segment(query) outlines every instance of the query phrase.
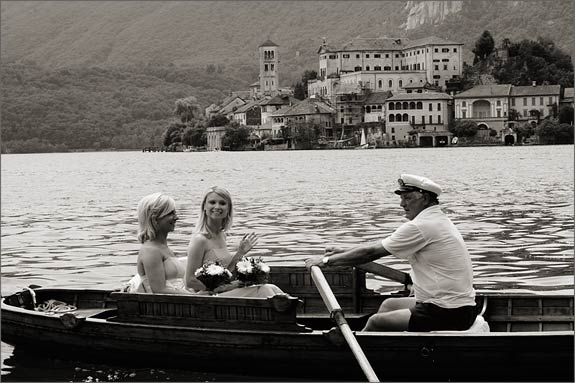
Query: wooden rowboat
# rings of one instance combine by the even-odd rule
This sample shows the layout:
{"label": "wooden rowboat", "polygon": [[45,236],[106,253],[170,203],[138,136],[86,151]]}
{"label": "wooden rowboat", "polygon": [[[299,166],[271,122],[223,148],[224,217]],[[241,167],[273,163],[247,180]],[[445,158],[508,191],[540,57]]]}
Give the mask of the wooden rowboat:
{"label": "wooden rowboat", "polygon": [[[275,266],[270,276],[271,281],[291,295],[266,298],[234,298],[202,296],[131,294],[105,290],[39,288],[24,290],[2,298],[1,309],[1,340],[24,350],[83,359],[132,363],[136,360],[170,367],[202,369],[208,371],[329,380],[361,380],[365,379],[350,350],[332,321],[312,280],[309,271],[302,267]],[[477,294],[477,309],[489,324],[490,332],[360,332],[369,315],[375,312],[383,300],[405,292],[380,294],[366,288],[365,271],[358,268],[335,268],[324,271],[325,277],[334,292],[361,347],[381,380],[406,381],[574,381],[574,296],[526,295]],[[74,311],[55,313],[36,311],[34,306],[52,299],[75,306]]]}

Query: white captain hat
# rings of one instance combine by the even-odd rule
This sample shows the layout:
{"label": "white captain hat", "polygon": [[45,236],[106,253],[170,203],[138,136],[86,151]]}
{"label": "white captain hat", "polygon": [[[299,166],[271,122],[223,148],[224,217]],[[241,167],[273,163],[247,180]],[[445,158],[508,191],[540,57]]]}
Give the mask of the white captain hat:
{"label": "white captain hat", "polygon": [[399,188],[395,192],[396,194],[400,194],[413,191],[425,191],[433,193],[437,196],[441,195],[442,190],[440,186],[436,183],[429,179],[425,177],[416,175],[408,174],[401,174],[398,180]]}

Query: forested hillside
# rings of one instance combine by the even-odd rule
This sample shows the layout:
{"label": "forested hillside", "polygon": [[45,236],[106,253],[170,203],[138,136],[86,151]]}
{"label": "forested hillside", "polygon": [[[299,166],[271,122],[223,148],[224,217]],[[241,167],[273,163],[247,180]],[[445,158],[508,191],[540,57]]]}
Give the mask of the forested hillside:
{"label": "forested hillside", "polygon": [[18,151],[111,148],[137,148],[160,141],[159,134],[173,117],[174,102],[179,98],[194,95],[203,107],[222,98],[232,90],[245,89],[258,78],[258,46],[269,37],[280,46],[280,82],[283,87],[293,85],[307,69],[317,69],[317,50],[324,37],[331,46],[341,44],[357,36],[370,37],[381,36],[417,38],[432,35],[464,42],[466,60],[471,64],[473,43],[485,29],[490,30],[498,45],[504,38],[514,41],[544,37],[551,38],[559,48],[573,55],[572,4],[569,0],[537,1],[457,1],[457,6],[439,7],[441,2],[395,1],[148,1],[75,1],[61,2],[41,1],[1,2],[2,128],[2,148]]}

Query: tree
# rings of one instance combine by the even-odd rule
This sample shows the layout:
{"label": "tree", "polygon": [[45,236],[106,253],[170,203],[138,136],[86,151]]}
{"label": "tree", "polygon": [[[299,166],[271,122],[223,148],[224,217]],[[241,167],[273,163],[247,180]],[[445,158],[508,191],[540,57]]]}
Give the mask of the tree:
{"label": "tree", "polygon": [[162,136],[162,141],[163,145],[167,147],[173,144],[178,143],[182,141],[182,133],[186,125],[179,123],[171,123],[164,132]]}
{"label": "tree", "polygon": [[203,123],[199,122],[194,126],[188,126],[184,131],[182,135],[182,144],[197,147],[207,146],[207,129]]}
{"label": "tree", "polygon": [[225,133],[222,139],[222,146],[230,149],[231,150],[240,150],[249,143],[250,129],[244,126],[240,126],[237,122],[233,121],[225,129]]}
{"label": "tree", "polygon": [[515,109],[510,109],[509,111],[509,115],[508,117],[510,121],[516,121],[518,120],[520,116],[519,112]]}
{"label": "tree", "polygon": [[574,140],[573,126],[563,123],[559,123],[553,120],[545,120],[536,128],[536,133],[539,137],[539,142],[543,144],[573,144]]}
{"label": "tree", "polygon": [[500,62],[493,70],[493,75],[499,84],[511,84],[517,86],[531,85],[534,80],[538,84],[558,84],[565,88],[573,86],[574,71],[570,55],[566,54],[555,46],[554,42],[549,39],[540,37],[537,41],[529,40],[525,39],[519,42],[510,44],[508,50],[508,59],[504,62]]}
{"label": "tree", "polygon": [[301,149],[309,149],[313,148],[313,146],[318,144],[319,136],[320,138],[321,129],[318,125],[310,122],[296,123],[291,123],[287,123],[293,132],[293,139],[297,147]]}
{"label": "tree", "polygon": [[564,123],[573,125],[574,121],[574,108],[570,105],[561,105],[559,109],[558,118],[560,123]]}
{"label": "tree", "polygon": [[464,121],[456,121],[449,129],[455,136],[462,137],[474,137],[479,129],[477,124],[472,121],[462,120]]}
{"label": "tree", "polygon": [[224,126],[228,125],[230,121],[229,120],[226,116],[218,114],[219,115],[212,116],[208,122],[208,127]]}
{"label": "tree", "polygon": [[174,112],[180,119],[182,123],[184,123],[200,118],[201,114],[201,108],[195,96],[191,96],[183,99],[179,99],[175,101],[175,108]]}
{"label": "tree", "polygon": [[493,37],[489,31],[485,30],[475,44],[475,48],[471,51],[475,54],[474,64],[478,62],[483,61],[493,53],[495,45]]}
{"label": "tree", "polygon": [[301,81],[297,82],[294,86],[294,97],[300,100],[302,100],[308,97],[308,87],[307,85],[309,80],[317,79],[317,72],[314,70],[305,70],[302,76]]}
{"label": "tree", "polygon": [[515,128],[515,132],[517,133],[517,140],[518,142],[522,142],[527,138],[531,137],[535,134],[535,130],[534,126],[530,123],[525,123]]}

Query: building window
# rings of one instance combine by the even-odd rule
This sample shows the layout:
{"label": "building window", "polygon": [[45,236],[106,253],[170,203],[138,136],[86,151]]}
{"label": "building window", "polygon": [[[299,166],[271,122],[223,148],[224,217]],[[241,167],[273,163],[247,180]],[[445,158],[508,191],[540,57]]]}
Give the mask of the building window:
{"label": "building window", "polygon": [[370,55],[368,54],[365,55],[366,58],[370,58]]}
{"label": "building window", "polygon": [[457,48],[453,48],[453,51],[454,53],[457,52]]}
{"label": "building window", "polygon": [[548,105],[551,106],[553,104],[553,100],[552,97],[549,97],[548,100],[549,101]]}
{"label": "building window", "polygon": [[439,70],[439,67],[440,66],[436,65],[434,66],[435,70]]}
{"label": "building window", "polygon": [[396,117],[396,121],[399,122],[401,122],[402,121],[401,114],[397,113],[395,117]]}
{"label": "building window", "polygon": [[438,124],[441,124],[441,115],[439,115],[437,116]]}
{"label": "building window", "polygon": [[443,68],[444,70],[448,70],[448,66],[446,65],[444,65]]}
{"label": "building window", "polygon": [[441,103],[437,103],[437,110],[440,111],[441,111]]}
{"label": "building window", "polygon": [[350,55],[348,54],[344,54],[342,55],[344,59],[349,59]]}
{"label": "building window", "polygon": [[392,88],[393,86],[393,81],[391,80],[389,80],[388,85],[389,88]]}
{"label": "building window", "polygon": [[416,105],[414,101],[413,101],[409,103],[409,109],[416,109]]}
{"label": "building window", "polygon": [[395,70],[398,71],[399,70],[399,66],[395,66]]}
{"label": "building window", "polygon": [[527,106],[527,98],[523,98],[523,106]]}
{"label": "building window", "polygon": [[403,120],[404,122],[408,122],[409,121],[409,117],[408,114],[403,114]]}
{"label": "building window", "polygon": [[496,114],[497,112],[497,117],[501,117],[501,110],[499,109],[497,109]]}
{"label": "building window", "polygon": [[400,110],[401,108],[401,102],[396,102],[395,104],[395,108],[396,110]]}
{"label": "building window", "polygon": [[378,80],[378,88],[380,88],[381,90],[382,86],[382,80]]}
{"label": "building window", "polygon": [[409,105],[407,101],[404,101],[402,105],[402,107],[404,110],[408,110],[409,109]]}
{"label": "building window", "polygon": [[422,102],[417,102],[417,109],[423,109],[423,105]]}
{"label": "building window", "polygon": [[466,107],[466,101],[462,101],[462,107]]}
{"label": "building window", "polygon": [[540,97],[540,103],[538,104],[543,105],[544,105],[544,101],[543,97]]}
{"label": "building window", "polygon": [[438,53],[438,48],[435,48],[434,51],[436,53]]}
{"label": "building window", "polygon": [[370,71],[370,66],[366,66],[366,71]]}
{"label": "building window", "polygon": [[374,66],[374,70],[377,71],[381,71],[381,66]]}
{"label": "building window", "polygon": [[429,115],[429,124],[432,124],[432,115]]}
{"label": "building window", "polygon": [[360,58],[360,54],[356,54],[356,58],[360,59],[358,58]]}
{"label": "building window", "polygon": [[467,114],[465,110],[463,111],[462,112],[462,117],[463,119],[467,118],[467,115],[465,114]]}
{"label": "building window", "polygon": [[535,106],[536,104],[536,98],[534,97],[532,97],[532,106]]}
{"label": "building window", "polygon": [[497,100],[496,104],[497,106],[501,106],[501,100]]}
{"label": "building window", "polygon": [[388,109],[390,110],[394,110],[395,108],[395,106],[393,102],[391,102],[390,104],[389,102]]}
{"label": "building window", "polygon": [[264,64],[264,71],[266,71],[267,73],[268,69],[268,64]]}
{"label": "building window", "polygon": [[273,71],[274,71],[274,64],[270,64],[270,70]]}
{"label": "building window", "polygon": [[412,116],[411,122],[413,126],[414,124],[415,126],[415,116]]}
{"label": "building window", "polygon": [[385,54],[385,58],[389,58],[389,54]]}
{"label": "building window", "polygon": [[395,127],[391,127],[391,133],[395,133]]}
{"label": "building window", "polygon": [[433,111],[432,103],[430,101],[429,106],[429,111]]}
{"label": "building window", "polygon": [[395,116],[392,114],[390,114],[389,117],[389,122],[394,122],[395,120]]}
{"label": "building window", "polygon": [[362,69],[362,67],[361,66],[357,66],[353,69],[357,72],[357,71],[361,71]]}
{"label": "building window", "polygon": [[425,116],[421,116],[421,123],[424,124],[425,124]]}
{"label": "building window", "polygon": [[515,106],[515,98],[512,98],[511,101],[511,106]]}
{"label": "building window", "polygon": [[400,78],[399,83],[399,87],[402,88],[402,81]]}
{"label": "building window", "polygon": [[374,58],[381,58],[381,54],[374,54]]}

